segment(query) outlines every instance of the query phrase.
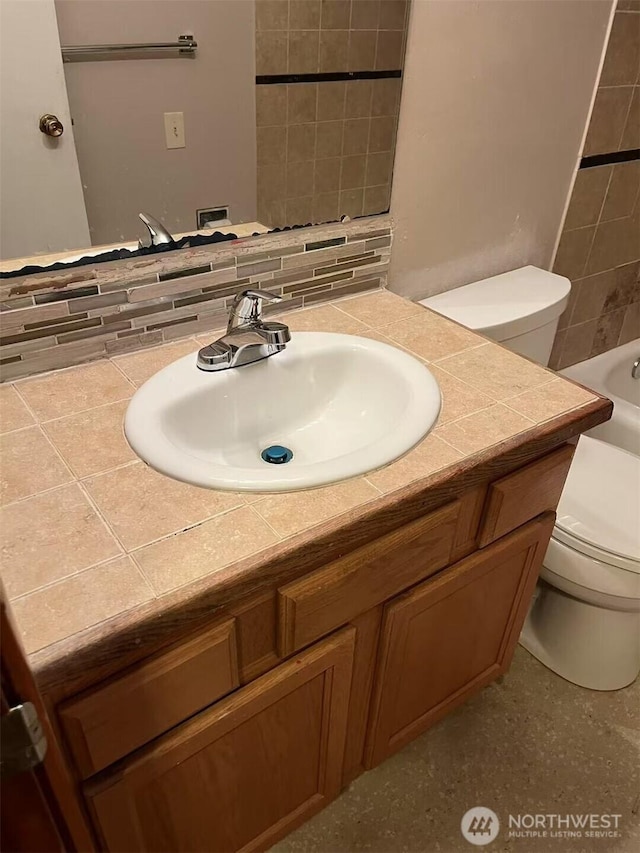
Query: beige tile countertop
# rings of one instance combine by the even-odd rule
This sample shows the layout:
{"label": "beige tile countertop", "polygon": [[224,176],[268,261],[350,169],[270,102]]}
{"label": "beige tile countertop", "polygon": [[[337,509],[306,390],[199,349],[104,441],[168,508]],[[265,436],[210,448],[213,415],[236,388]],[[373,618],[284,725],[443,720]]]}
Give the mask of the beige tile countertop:
{"label": "beige tile countertop", "polygon": [[435,430],[405,457],[368,475],[327,487],[295,493],[245,494],[200,489],[162,476],[137,459],[124,438],[122,424],[129,398],[143,382],[165,365],[211,341],[212,335],[184,340],[0,386],[0,528],[2,540],[2,578],[34,669],[56,666],[85,642],[95,643],[137,620],[154,620],[206,593],[207,608],[215,608],[216,584],[235,580],[249,565],[254,573],[288,549],[310,545],[319,529],[327,536],[345,524],[398,501],[409,485],[423,490],[445,480],[465,462],[466,469],[509,442],[527,444],[545,424],[546,434],[570,420],[574,434],[584,427],[589,411],[606,420],[605,404],[600,397],[409,301],[383,290],[284,315],[292,331],[321,330],[368,336],[404,348],[430,365],[443,393],[443,409]]}

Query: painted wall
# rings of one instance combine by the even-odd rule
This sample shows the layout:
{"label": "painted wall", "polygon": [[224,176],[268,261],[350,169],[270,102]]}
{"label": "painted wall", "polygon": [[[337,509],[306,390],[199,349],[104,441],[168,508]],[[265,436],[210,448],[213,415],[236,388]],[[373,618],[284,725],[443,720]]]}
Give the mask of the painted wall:
{"label": "painted wall", "polygon": [[586,122],[611,13],[611,0],[514,0],[508,3],[501,0],[420,0],[412,5],[391,202],[395,231],[390,280],[390,289],[412,298],[424,297],[528,263],[549,269]]}
{"label": "painted wall", "polygon": [[[57,34],[54,0],[3,0],[0,4],[0,258],[5,259],[85,246],[90,242]],[[45,113],[55,113],[66,129],[60,139],[51,139],[38,130],[38,118]]]}
{"label": "painted wall", "polygon": [[[93,245],[129,239],[142,232],[136,215],[143,210],[162,220],[173,234],[194,229],[197,209],[229,204],[233,222],[256,220],[256,145],[255,112],[254,3],[231,0],[55,0],[62,45],[173,41],[182,33],[193,33],[199,45],[195,57],[144,58],[65,63],[65,71]],[[163,113],[184,112],[186,148],[166,149]]]}

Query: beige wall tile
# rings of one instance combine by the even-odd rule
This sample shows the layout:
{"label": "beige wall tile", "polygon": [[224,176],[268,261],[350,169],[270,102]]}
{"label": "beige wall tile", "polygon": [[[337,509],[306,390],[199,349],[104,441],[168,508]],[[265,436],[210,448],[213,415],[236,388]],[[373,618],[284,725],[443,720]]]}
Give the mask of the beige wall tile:
{"label": "beige wall tile", "polygon": [[313,221],[317,223],[327,222],[337,220],[339,216],[339,191],[331,191],[333,192],[315,194],[313,200]]}
{"label": "beige wall tile", "polygon": [[604,272],[578,280],[573,285],[578,288],[577,296],[569,325],[575,325],[598,317],[602,311],[605,301],[615,282],[615,274],[612,269]]}
{"label": "beige wall tile", "polygon": [[537,388],[508,399],[505,404],[510,408],[534,421],[541,423],[563,413],[586,404],[596,399],[594,395],[588,391],[575,385],[569,384],[565,380],[557,379]]}
{"label": "beige wall tile", "polygon": [[[301,83],[287,85],[287,96],[288,100],[287,115],[287,124],[298,124],[316,121],[316,116],[318,85],[317,83]],[[268,86],[265,88],[272,88]]]}
{"label": "beige wall tile", "polygon": [[288,72],[301,74],[308,73],[316,73],[319,69],[319,58],[320,36],[318,30],[312,31],[290,31],[288,41]]}
{"label": "beige wall tile", "polygon": [[376,56],[377,36],[377,32],[364,30],[358,31],[353,30],[350,32],[347,65],[349,71],[367,71],[375,69]]}
{"label": "beige wall tile", "polygon": [[365,188],[363,210],[363,215],[371,215],[385,212],[389,210],[390,200],[391,184],[380,186]]}
{"label": "beige wall tile", "polygon": [[623,14],[619,12],[615,14],[599,84],[601,86],[617,86],[636,83],[640,61],[640,16]]}
{"label": "beige wall tile", "polygon": [[392,152],[382,152],[368,155],[367,160],[365,182],[367,186],[387,185],[390,183],[393,163],[393,157]]}
{"label": "beige wall tile", "polygon": [[341,159],[340,157],[320,159],[315,161],[315,174],[314,191],[316,194],[330,192],[339,189],[340,183]]}
{"label": "beige wall tile", "polygon": [[357,30],[363,29],[366,30],[377,30],[379,17],[380,0],[352,0],[351,24],[351,28]]}
{"label": "beige wall tile", "polygon": [[572,279],[581,278],[585,273],[585,268],[595,233],[595,226],[563,231],[554,264],[554,272]]}
{"label": "beige wall tile", "polygon": [[124,436],[123,423],[128,401],[121,401],[67,417],[47,422],[43,428],[61,455],[77,477],[81,478],[106,471],[136,459]]}
{"label": "beige wall tile", "polygon": [[369,133],[369,118],[345,119],[343,135],[343,154],[348,155],[363,154],[367,152]]}
{"label": "beige wall tile", "polygon": [[596,224],[601,212],[612,171],[612,166],[601,166],[596,168],[582,169],[578,171],[564,225],[565,230],[580,228]]}
{"label": "beige wall tile", "polygon": [[136,387],[140,386],[160,370],[177,360],[198,350],[198,344],[191,339],[156,347],[130,354],[114,357],[113,361],[118,367]]}
{"label": "beige wall tile", "polygon": [[378,81],[364,80],[354,80],[345,84],[346,88],[345,113],[345,118],[364,118],[371,116],[371,106],[373,83]]}
{"label": "beige wall tile", "polygon": [[287,121],[287,85],[275,84],[277,85],[256,85],[256,121],[257,127],[276,125],[285,125]]}
{"label": "beige wall tile", "polygon": [[134,386],[126,379],[114,365],[107,361],[69,369],[40,378],[21,381],[18,386],[20,394],[39,419],[43,421],[76,413],[104,404],[130,398],[135,390]]}
{"label": "beige wall tile", "polygon": [[287,158],[288,162],[299,162],[311,160],[316,156],[316,123],[308,123],[306,124],[295,125],[287,127]]}
{"label": "beige wall tile", "polygon": [[363,154],[348,156],[343,157],[341,176],[341,189],[353,189],[363,187],[364,183],[366,166],[366,156]]}
{"label": "beige wall tile", "polygon": [[558,330],[563,329],[570,325],[574,308],[580,297],[581,280],[576,280],[571,283],[571,287],[567,304],[564,311],[560,316],[558,323]]}
{"label": "beige wall tile", "polygon": [[258,170],[257,190],[259,199],[268,200],[284,200],[285,192],[286,174],[285,163],[266,165],[261,166]]}
{"label": "beige wall tile", "polygon": [[534,427],[534,422],[501,404],[498,404],[451,423],[438,428],[436,434],[464,454],[478,452]]}
{"label": "beige wall tile", "polygon": [[34,419],[13,386],[9,385],[2,385],[0,388],[0,433],[5,433],[28,426],[34,423]]}
{"label": "beige wall tile", "polygon": [[379,496],[379,491],[363,479],[353,479],[345,482],[319,489],[270,495],[253,504],[255,510],[280,537],[287,537],[348,511]]}
{"label": "beige wall tile", "polygon": [[38,426],[34,426],[0,436],[0,504],[4,505],[55,487],[70,482],[72,477]]}
{"label": "beige wall tile", "polygon": [[441,317],[433,315],[426,311],[422,316],[417,316],[383,327],[383,333],[422,358],[433,361],[447,357],[478,345],[478,339],[475,334],[454,323],[445,320]]}
{"label": "beige wall tile", "polygon": [[503,400],[515,394],[544,384],[552,379],[554,375],[537,365],[523,361],[521,357],[499,346],[489,343],[445,359],[439,365],[442,369],[475,387],[479,391],[498,401]]}
{"label": "beige wall tile", "polygon": [[286,74],[288,61],[288,42],[287,33],[283,31],[265,31],[256,33],[256,75],[281,74]]}
{"label": "beige wall tile", "polygon": [[616,309],[627,306],[631,302],[640,299],[640,260],[619,267],[612,271],[613,281],[607,292],[601,313],[607,313]]}
{"label": "beige wall tile", "polygon": [[592,345],[590,356],[594,356],[607,351],[613,348],[617,345],[625,316],[626,308],[620,308],[602,315],[598,318]]}
{"label": "beige wall tile", "polygon": [[342,140],[344,121],[324,121],[317,124],[316,143],[317,141],[316,154],[316,158],[324,158],[340,156],[342,149]]}
{"label": "beige wall tile", "polygon": [[347,334],[359,334],[367,331],[367,326],[333,306],[329,305],[293,312],[281,315],[281,319],[287,324],[292,331],[316,331],[337,332]]}
{"label": "beige wall tile", "polygon": [[401,87],[401,80],[390,78],[388,79],[373,80],[373,89],[371,109],[371,116],[396,116],[399,110]]}
{"label": "beige wall tile", "polygon": [[71,484],[0,509],[0,528],[2,532],[2,577],[10,599],[22,595],[121,554],[121,548],[105,526],[79,487]]}
{"label": "beige wall tile", "polygon": [[348,29],[350,24],[351,0],[322,0],[321,25],[323,29],[343,30]]}
{"label": "beige wall tile", "polygon": [[433,363],[429,368],[437,380],[442,396],[442,408],[438,420],[438,426],[447,423],[493,405],[495,401],[475,388],[446,372]]}
{"label": "beige wall tile", "polygon": [[343,71],[347,68],[348,56],[349,32],[346,30],[322,30],[320,33],[320,49],[319,72],[338,72]]}
{"label": "beige wall tile", "polygon": [[[634,208],[640,187],[640,161],[632,161],[632,162],[616,164],[613,168],[613,173],[602,211],[601,220],[605,221],[631,215]],[[640,244],[637,252],[640,256]]]}
{"label": "beige wall tile", "polygon": [[255,18],[257,31],[270,30],[282,30],[287,29],[289,18],[289,5],[288,0],[256,0],[255,5]]}
{"label": "beige wall tile", "polygon": [[373,293],[341,301],[336,305],[337,309],[346,313],[373,328],[384,326],[412,317],[423,317],[426,310],[422,307],[386,290],[381,290]]}
{"label": "beige wall tile", "polygon": [[596,231],[591,250],[585,271],[587,275],[619,266],[638,259],[639,251],[638,233],[640,235],[640,206],[637,206],[635,216],[600,223]]}
{"label": "beige wall tile", "polygon": [[154,596],[151,588],[137,567],[129,557],[123,557],[94,567],[16,600],[11,605],[19,626],[27,653],[31,654],[38,650],[151,600]]}
{"label": "beige wall tile", "polygon": [[554,370],[559,370],[561,367],[561,362],[562,352],[566,336],[566,330],[559,330],[556,334],[553,344],[552,350],[549,361],[549,367]]}
{"label": "beige wall tile", "polygon": [[317,121],[341,120],[345,114],[345,104],[346,82],[323,82],[318,88],[317,111]]}
{"label": "beige wall tile", "polygon": [[588,358],[590,355],[598,321],[594,319],[587,322],[571,326],[566,331],[564,344],[558,369],[580,362]]}
{"label": "beige wall tile", "polygon": [[241,504],[243,499],[236,493],[219,491],[191,486],[160,474],[141,462],[136,463],[89,479],[84,483],[92,498],[126,549],[130,550],[195,524]]}
{"label": "beige wall tile", "polygon": [[624,130],[633,90],[632,85],[622,87],[607,87],[598,89],[583,152],[583,156],[617,151]]}
{"label": "beige wall tile", "polygon": [[287,129],[285,125],[279,126],[257,127],[257,161],[258,167],[281,163],[285,161],[286,157],[286,149]]}
{"label": "beige wall tile", "polygon": [[393,150],[395,142],[396,118],[391,115],[386,117],[375,117],[371,119],[370,127],[369,152],[377,152]]}
{"label": "beige wall tile", "polygon": [[636,85],[633,90],[633,93],[624,131],[619,146],[619,150],[628,150],[640,147],[640,85]]}
{"label": "beige wall tile", "polygon": [[276,534],[254,511],[253,507],[243,506],[175,536],[150,545],[136,552],[135,558],[155,592],[159,595],[184,585],[245,557],[255,554],[278,541]]}
{"label": "beige wall tile", "polygon": [[428,476],[457,462],[463,456],[460,452],[441,440],[436,435],[431,434],[406,455],[387,466],[367,475],[367,479],[384,493],[388,493],[404,487],[409,480]]}
{"label": "beige wall tile", "polygon": [[319,29],[320,24],[321,6],[321,0],[289,0],[289,26],[291,30],[302,30]]}
{"label": "beige wall tile", "polygon": [[291,162],[287,164],[286,180],[286,199],[312,195],[314,191],[314,160],[303,162]]}
{"label": "beige wall tile", "polygon": [[339,213],[340,217],[347,216],[354,218],[362,215],[363,208],[364,194],[363,189],[352,188],[354,189],[344,189],[340,192],[339,203]]}
{"label": "beige wall tile", "polygon": [[288,225],[307,225],[311,223],[313,208],[313,196],[310,195],[292,199],[287,199],[286,204],[286,219]]}
{"label": "beige wall tile", "polygon": [[408,4],[407,0],[381,0],[380,7],[379,28],[382,30],[399,30],[404,29]]}
{"label": "beige wall tile", "polygon": [[629,305],[625,310],[625,314],[620,334],[619,341],[620,345],[631,341],[640,338],[640,302],[636,302]]}
{"label": "beige wall tile", "polygon": [[403,42],[404,40],[402,31],[379,30],[378,33],[375,66],[376,70],[392,70],[402,68],[403,62]]}

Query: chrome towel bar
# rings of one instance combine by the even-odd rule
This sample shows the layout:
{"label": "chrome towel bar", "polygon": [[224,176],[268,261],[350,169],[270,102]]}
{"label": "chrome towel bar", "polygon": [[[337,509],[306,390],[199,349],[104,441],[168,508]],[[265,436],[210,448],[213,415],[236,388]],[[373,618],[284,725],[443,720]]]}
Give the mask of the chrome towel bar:
{"label": "chrome towel bar", "polygon": [[198,46],[197,42],[192,35],[180,35],[177,41],[171,42],[143,43],[118,44],[61,46],[63,60],[68,61],[73,58],[87,55],[147,51],[172,51],[177,50],[181,54],[194,54]]}

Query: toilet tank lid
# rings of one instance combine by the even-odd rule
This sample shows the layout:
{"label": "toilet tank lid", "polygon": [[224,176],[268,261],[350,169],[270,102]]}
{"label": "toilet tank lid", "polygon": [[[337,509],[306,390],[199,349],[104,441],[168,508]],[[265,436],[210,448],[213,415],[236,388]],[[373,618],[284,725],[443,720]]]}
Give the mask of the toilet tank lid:
{"label": "toilet tank lid", "polygon": [[[557,510],[556,530],[610,555],[607,562],[640,573],[640,492],[638,486],[640,482],[640,458],[618,447],[588,436],[581,435]],[[578,550],[589,551],[578,544]]]}
{"label": "toilet tank lid", "polygon": [[540,328],[560,316],[567,304],[571,287],[570,281],[563,276],[529,265],[457,288],[420,301],[425,306],[460,323],[468,328],[482,332],[495,340],[502,341]]}

